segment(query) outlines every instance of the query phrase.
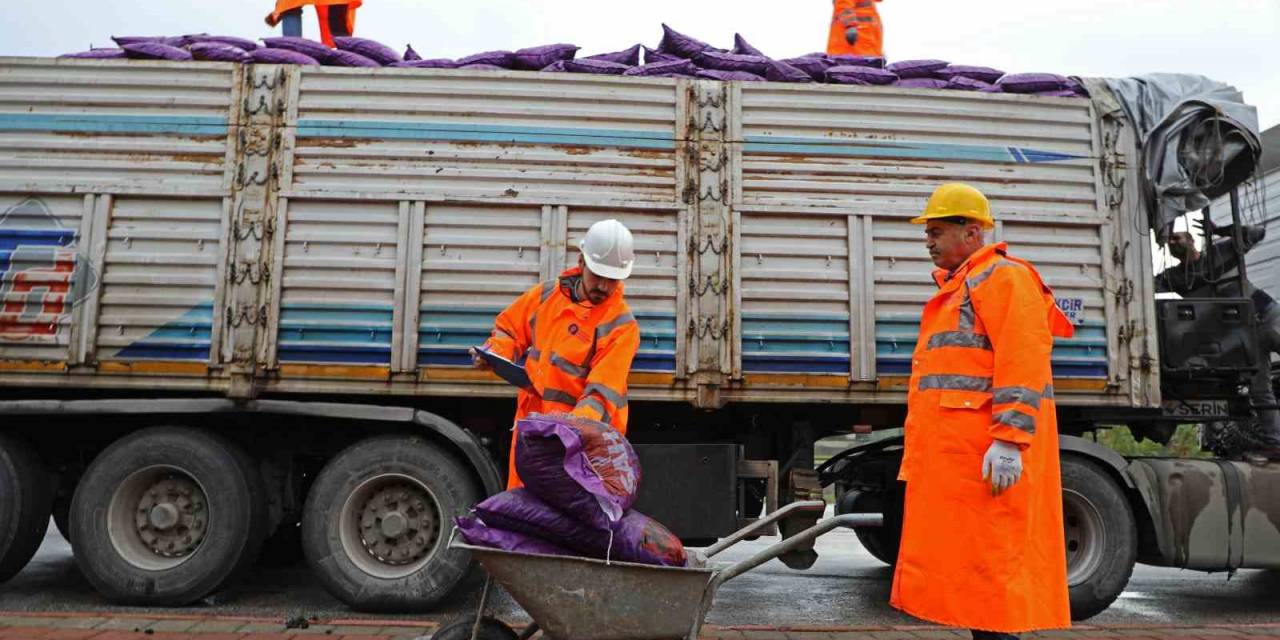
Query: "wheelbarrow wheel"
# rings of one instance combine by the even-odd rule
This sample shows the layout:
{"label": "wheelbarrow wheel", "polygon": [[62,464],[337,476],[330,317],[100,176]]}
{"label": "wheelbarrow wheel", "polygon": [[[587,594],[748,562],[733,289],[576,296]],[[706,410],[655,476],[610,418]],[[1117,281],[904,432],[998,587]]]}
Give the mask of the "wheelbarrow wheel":
{"label": "wheelbarrow wheel", "polygon": [[[442,627],[432,636],[430,640],[471,640],[476,621],[476,615],[467,615],[452,622]],[[481,621],[476,640],[518,640],[519,636],[512,628],[499,620],[485,616]]]}

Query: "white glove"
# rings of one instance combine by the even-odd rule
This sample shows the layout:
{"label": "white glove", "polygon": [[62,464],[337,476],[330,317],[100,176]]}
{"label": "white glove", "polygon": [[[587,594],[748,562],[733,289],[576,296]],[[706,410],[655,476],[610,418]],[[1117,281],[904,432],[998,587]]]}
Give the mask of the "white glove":
{"label": "white glove", "polygon": [[1023,467],[1020,448],[1014,444],[994,439],[984,457],[983,463],[982,478],[990,481],[993,496],[998,495],[1018,482],[1023,471]]}

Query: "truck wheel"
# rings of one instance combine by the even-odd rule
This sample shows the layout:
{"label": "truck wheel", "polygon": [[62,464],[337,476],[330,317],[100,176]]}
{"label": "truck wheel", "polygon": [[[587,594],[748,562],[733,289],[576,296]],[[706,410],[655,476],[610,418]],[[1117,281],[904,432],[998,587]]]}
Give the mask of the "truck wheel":
{"label": "truck wheel", "polygon": [[49,521],[53,494],[51,480],[36,454],[28,445],[4,434],[0,434],[0,583],[7,581],[23,569],[34,555],[44,537]]}
{"label": "truck wheel", "polygon": [[885,513],[886,517],[885,526],[879,527],[857,527],[853,530],[860,543],[872,556],[892,567],[896,562],[901,533],[900,529],[893,526],[894,519],[885,511],[885,500],[882,493],[851,490],[840,498],[836,507],[838,515],[849,513]]}
{"label": "truck wheel", "polygon": [[266,503],[260,476],[251,460],[234,444],[204,431],[179,427],[157,427],[138,431],[115,442],[94,459],[80,481],[71,503],[70,530],[75,560],[90,583],[106,598],[116,603],[145,606],[184,606],[224,587],[252,563],[262,543],[267,520]]}
{"label": "truck wheel", "polygon": [[380,436],[358,442],[335,456],[316,478],[305,503],[302,529],[304,554],[320,582],[332,595],[355,609],[365,611],[410,612],[432,607],[452,591],[470,566],[470,554],[446,548],[453,531],[453,516],[463,515],[480,497],[480,491],[465,468],[447,453],[418,438],[406,436]]}
{"label": "truck wheel", "polygon": [[1092,463],[1069,456],[1063,456],[1062,463],[1063,507],[1071,613],[1072,620],[1085,620],[1107,609],[1122,592],[1132,574],[1137,554],[1137,534],[1135,520],[1122,490],[1107,474]]}

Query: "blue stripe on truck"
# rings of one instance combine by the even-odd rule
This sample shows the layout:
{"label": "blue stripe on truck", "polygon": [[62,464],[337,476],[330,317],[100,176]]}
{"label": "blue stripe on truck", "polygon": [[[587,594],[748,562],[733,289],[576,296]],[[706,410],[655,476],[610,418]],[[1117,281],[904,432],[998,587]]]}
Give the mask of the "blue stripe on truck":
{"label": "blue stripe on truck", "polygon": [[745,137],[745,151],[749,153],[775,155],[834,156],[881,158],[1034,163],[1041,163],[1084,159],[1087,157],[1045,150],[1015,147],[900,141],[870,140],[817,137],[794,137],[763,135],[750,135]]}
{"label": "blue stripe on truck", "polygon": [[0,113],[0,131],[48,131],[74,133],[124,134],[169,134],[207,136],[225,136],[228,132],[228,121],[225,117],[92,114]]}
{"label": "blue stripe on truck", "polygon": [[659,132],[596,128],[534,127],[511,125],[343,120],[299,119],[297,138],[397,139],[403,140],[499,143],[580,145],[671,150],[675,148],[674,131]]}

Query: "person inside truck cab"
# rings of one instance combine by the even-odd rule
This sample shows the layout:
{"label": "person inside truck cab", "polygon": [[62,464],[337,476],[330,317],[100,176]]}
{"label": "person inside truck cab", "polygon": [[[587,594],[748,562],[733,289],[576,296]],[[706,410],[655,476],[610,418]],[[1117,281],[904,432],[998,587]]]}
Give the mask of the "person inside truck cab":
{"label": "person inside truck cab", "polygon": [[925,225],[926,245],[936,268],[932,275],[938,290],[923,308],[918,342],[913,353],[904,430],[904,451],[898,479],[905,482],[905,505],[899,553],[890,604],[913,616],[948,626],[971,629],[975,640],[1016,639],[1015,633],[1070,626],[1058,440],[1051,359],[1053,336],[1070,337],[1074,328],[1055,303],[1053,294],[1030,263],[1010,255],[1006,243],[987,244],[984,232],[994,226],[987,197],[969,184],[951,183],[938,187],[914,223]]}
{"label": "person inside truck cab", "polygon": [[[1280,306],[1268,293],[1246,281],[1249,292],[1242,292],[1237,274],[1241,257],[1265,238],[1265,227],[1258,225],[1241,225],[1242,250],[1237,252],[1233,225],[1212,228],[1213,241],[1211,251],[1203,252],[1196,248],[1194,237],[1188,232],[1175,232],[1170,235],[1168,246],[1171,256],[1179,262],[1155,276],[1157,292],[1173,292],[1185,297],[1251,297],[1258,320],[1259,334],[1258,345],[1265,357],[1258,358],[1261,366],[1250,382],[1250,401],[1256,406],[1274,407],[1276,400],[1271,384],[1270,353],[1280,353]],[[1262,441],[1259,449],[1246,455],[1257,462],[1280,459],[1280,411],[1272,409],[1258,409]],[[1211,261],[1206,254],[1212,255]]]}
{"label": "person inside truck cab", "polygon": [[[533,388],[519,391],[515,423],[532,413],[566,412],[604,422],[626,435],[628,416],[627,386],[630,369],[640,343],[640,328],[624,299],[623,282],[631,275],[634,262],[634,242],[631,232],[618,220],[608,219],[593,224],[579,244],[578,265],[525,292],[497,317],[493,331],[483,347],[512,361],[522,361]],[[522,486],[515,468],[515,441],[513,434],[509,463],[508,489]],[[473,364],[485,370],[489,365],[473,352]]]}

